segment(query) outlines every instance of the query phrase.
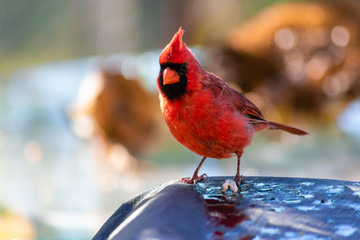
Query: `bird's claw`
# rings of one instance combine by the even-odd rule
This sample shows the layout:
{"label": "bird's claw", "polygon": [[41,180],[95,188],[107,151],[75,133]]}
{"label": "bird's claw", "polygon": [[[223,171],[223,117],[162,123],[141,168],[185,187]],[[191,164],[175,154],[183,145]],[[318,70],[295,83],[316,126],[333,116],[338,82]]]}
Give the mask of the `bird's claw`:
{"label": "bird's claw", "polygon": [[179,181],[181,181],[186,184],[196,184],[198,182],[203,180],[208,177],[207,174],[202,174],[201,176],[193,175],[190,179],[188,178],[179,178]]}
{"label": "bird's claw", "polygon": [[239,175],[237,173],[234,179],[234,180],[239,187],[240,187],[240,185],[244,180],[244,179],[243,175]]}

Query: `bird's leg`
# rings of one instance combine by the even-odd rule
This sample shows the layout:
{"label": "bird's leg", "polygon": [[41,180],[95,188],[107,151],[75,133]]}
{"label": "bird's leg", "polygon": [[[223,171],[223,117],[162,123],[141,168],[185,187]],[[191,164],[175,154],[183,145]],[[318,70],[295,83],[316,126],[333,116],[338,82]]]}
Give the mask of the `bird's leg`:
{"label": "bird's leg", "polygon": [[200,169],[206,158],[207,157],[203,157],[201,161],[190,179],[181,178],[180,180],[187,184],[193,184],[191,183],[195,184],[199,181],[203,180],[207,175],[205,174],[200,175],[202,176],[198,176],[198,173]]}
{"label": "bird's leg", "polygon": [[244,151],[238,151],[236,152],[237,158],[237,172],[235,176],[234,180],[240,188],[240,185],[243,181],[244,177],[239,173],[240,169],[240,163],[243,152]]}

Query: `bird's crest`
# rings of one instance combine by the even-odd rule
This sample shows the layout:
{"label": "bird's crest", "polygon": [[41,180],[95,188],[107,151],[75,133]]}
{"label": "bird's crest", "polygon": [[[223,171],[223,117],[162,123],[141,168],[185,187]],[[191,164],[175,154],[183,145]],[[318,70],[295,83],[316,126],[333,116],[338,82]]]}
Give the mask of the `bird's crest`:
{"label": "bird's crest", "polygon": [[190,61],[193,57],[193,56],[190,50],[182,40],[182,37],[184,33],[184,31],[181,26],[178,31],[175,34],[169,44],[165,47],[161,53],[159,60],[160,65],[161,64],[166,63],[184,63]]}

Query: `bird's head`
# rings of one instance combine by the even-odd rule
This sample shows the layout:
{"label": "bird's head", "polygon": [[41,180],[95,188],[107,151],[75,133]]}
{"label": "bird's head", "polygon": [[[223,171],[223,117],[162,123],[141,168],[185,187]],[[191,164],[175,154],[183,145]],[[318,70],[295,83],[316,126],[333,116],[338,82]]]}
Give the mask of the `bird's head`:
{"label": "bird's head", "polygon": [[193,91],[199,84],[200,79],[196,76],[202,68],[199,63],[195,58],[191,51],[182,40],[182,37],[184,32],[181,27],[180,27],[177,33],[176,32],[169,44],[162,50],[159,60],[160,66],[160,71],[158,79],[158,87],[160,92],[170,101],[175,100],[180,98],[189,91]]}

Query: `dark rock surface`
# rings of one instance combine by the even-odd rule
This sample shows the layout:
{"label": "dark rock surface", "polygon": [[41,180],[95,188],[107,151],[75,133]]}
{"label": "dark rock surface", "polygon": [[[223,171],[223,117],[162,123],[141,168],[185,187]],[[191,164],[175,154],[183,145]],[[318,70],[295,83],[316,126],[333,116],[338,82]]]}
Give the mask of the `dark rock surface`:
{"label": "dark rock surface", "polygon": [[360,182],[355,182],[320,179],[257,177],[246,177],[239,193],[234,193],[230,190],[224,193],[220,192],[223,181],[233,177],[211,177],[206,180],[195,185],[188,185],[176,182],[165,183],[140,195],[124,204],[115,212],[94,237],[93,240],[106,239],[245,239],[281,239],[285,240],[296,239],[310,240],[331,239],[360,239]]}

